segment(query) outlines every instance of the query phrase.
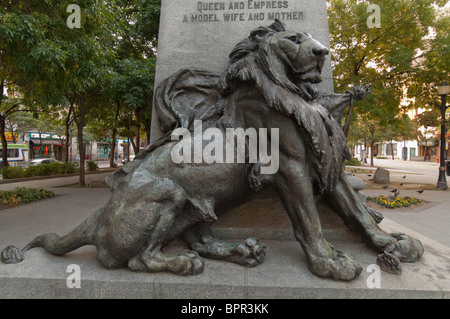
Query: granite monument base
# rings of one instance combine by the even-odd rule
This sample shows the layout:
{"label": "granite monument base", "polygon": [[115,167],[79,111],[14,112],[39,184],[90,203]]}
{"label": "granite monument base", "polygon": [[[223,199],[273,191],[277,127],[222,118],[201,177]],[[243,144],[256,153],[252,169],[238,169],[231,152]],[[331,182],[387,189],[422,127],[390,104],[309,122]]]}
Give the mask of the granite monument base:
{"label": "granite monument base", "polygon": [[[228,211],[224,214],[219,216],[219,220],[212,225],[213,234],[220,238],[237,239],[251,237],[256,237],[262,240],[286,240],[295,241],[292,224],[275,189],[269,187],[256,194],[255,194],[246,202]],[[319,203],[318,208],[324,236],[327,240],[362,242],[362,237],[359,233],[349,230],[344,224],[341,218],[327,206]]]}
{"label": "granite monument base", "polygon": [[[0,298],[90,298],[139,298],[162,299],[176,298],[187,299],[202,299],[281,298],[285,299],[298,298],[433,298],[450,298],[450,280],[449,276],[450,248],[425,237],[390,220],[384,220],[379,226],[390,232],[404,232],[416,237],[424,244],[425,252],[421,260],[414,264],[402,263],[403,275],[397,275],[375,270],[376,253],[369,249],[365,245],[346,240],[330,240],[334,246],[347,252],[356,258],[364,269],[360,276],[351,282],[338,282],[328,279],[319,278],[308,271],[304,254],[298,243],[290,240],[263,240],[267,247],[266,258],[262,264],[254,268],[249,268],[230,263],[211,260],[205,260],[204,272],[200,275],[184,277],[165,273],[150,274],[146,273],[135,273],[126,269],[110,270],[103,268],[96,258],[96,249],[91,246],[84,247],[60,257],[51,255],[40,247],[27,252],[27,258],[21,263],[14,265],[1,265],[0,284]],[[74,287],[76,276],[73,266],[79,267],[79,288]]]}

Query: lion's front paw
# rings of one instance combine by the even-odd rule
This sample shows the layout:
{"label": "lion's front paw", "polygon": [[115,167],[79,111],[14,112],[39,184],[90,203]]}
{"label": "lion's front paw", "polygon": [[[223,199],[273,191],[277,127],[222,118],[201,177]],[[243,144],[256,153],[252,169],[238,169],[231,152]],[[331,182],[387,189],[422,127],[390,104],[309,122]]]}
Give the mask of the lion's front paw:
{"label": "lion's front paw", "polygon": [[358,101],[364,100],[368,94],[372,93],[371,88],[371,84],[369,84],[365,86],[357,86],[351,91],[354,98]]}
{"label": "lion's front paw", "polygon": [[176,253],[168,253],[158,252],[149,260],[144,259],[143,261],[149,271],[153,272],[157,272],[168,271],[180,275],[195,275],[203,272],[204,262],[197,252],[190,250],[186,250]]}
{"label": "lion's front paw", "polygon": [[308,261],[309,261],[308,265],[311,271],[315,274],[321,277],[329,278],[340,281],[350,281],[356,278],[362,272],[362,268],[358,262],[351,256],[339,250],[335,250],[331,256],[318,257],[316,258],[309,256]]}
{"label": "lion's front paw", "polygon": [[259,242],[258,238],[249,238],[235,248],[235,254],[232,261],[245,266],[253,267],[258,265],[262,263],[264,259],[265,255],[265,245]]}
{"label": "lion's front paw", "polygon": [[184,250],[186,251],[181,252],[176,259],[175,263],[171,266],[169,270],[177,274],[182,275],[195,275],[203,272],[204,262],[197,252],[189,250]]}
{"label": "lion's front paw", "polygon": [[396,256],[390,253],[385,252],[385,253],[378,255],[377,262],[381,269],[387,272],[392,273],[398,275],[402,273],[401,263],[399,258]]}
{"label": "lion's front paw", "polygon": [[419,260],[422,256],[424,252],[424,249],[420,241],[409,236],[405,234],[399,233],[389,234],[396,239],[396,242],[387,249],[386,248],[386,252],[394,255],[399,258],[400,262],[415,262]]}

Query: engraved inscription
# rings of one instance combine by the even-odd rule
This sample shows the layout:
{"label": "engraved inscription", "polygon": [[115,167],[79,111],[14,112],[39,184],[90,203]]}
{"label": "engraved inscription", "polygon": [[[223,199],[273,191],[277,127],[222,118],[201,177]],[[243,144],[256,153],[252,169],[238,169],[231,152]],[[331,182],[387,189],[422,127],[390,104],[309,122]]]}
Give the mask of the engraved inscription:
{"label": "engraved inscription", "polygon": [[204,23],[227,22],[262,21],[271,21],[278,19],[285,21],[296,20],[304,20],[304,15],[303,11],[293,9],[291,4],[295,0],[283,0],[261,1],[257,0],[235,1],[229,1],[205,0],[196,2],[192,12],[183,14],[183,23]]}

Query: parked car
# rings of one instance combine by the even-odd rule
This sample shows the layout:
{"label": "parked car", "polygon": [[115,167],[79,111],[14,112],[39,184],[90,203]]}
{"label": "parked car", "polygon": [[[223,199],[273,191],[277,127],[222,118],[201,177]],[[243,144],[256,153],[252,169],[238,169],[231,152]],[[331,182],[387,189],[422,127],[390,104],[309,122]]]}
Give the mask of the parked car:
{"label": "parked car", "polygon": [[42,164],[46,164],[59,162],[61,162],[52,158],[37,158],[39,159],[34,159],[29,162],[29,165],[32,166]]}
{"label": "parked car", "polygon": [[[128,157],[124,157],[124,159],[122,161],[123,165],[124,164],[128,163]],[[136,155],[131,155],[130,154],[129,159],[130,162],[134,160],[135,156]]]}

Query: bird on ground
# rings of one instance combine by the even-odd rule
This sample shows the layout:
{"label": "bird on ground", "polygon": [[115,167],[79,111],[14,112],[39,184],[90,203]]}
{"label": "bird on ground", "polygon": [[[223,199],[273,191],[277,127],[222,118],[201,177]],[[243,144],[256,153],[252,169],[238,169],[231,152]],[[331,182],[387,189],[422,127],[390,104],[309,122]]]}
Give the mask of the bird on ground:
{"label": "bird on ground", "polygon": [[395,192],[392,196],[391,194],[391,198],[395,198],[401,193],[399,191]]}
{"label": "bird on ground", "polygon": [[391,193],[395,193],[399,190],[397,188],[390,191]]}
{"label": "bird on ground", "polygon": [[367,174],[368,178],[369,177],[373,176],[371,174]]}
{"label": "bird on ground", "polygon": [[406,177],[406,175],[405,175],[401,178],[405,179]]}
{"label": "bird on ground", "polygon": [[419,190],[417,192],[421,194],[422,193],[424,192],[424,189]]}
{"label": "bird on ground", "polygon": [[403,186],[404,184],[405,183],[400,183],[400,186]]}
{"label": "bird on ground", "polygon": [[387,189],[388,187],[388,185],[384,185],[383,188],[383,189]]}

